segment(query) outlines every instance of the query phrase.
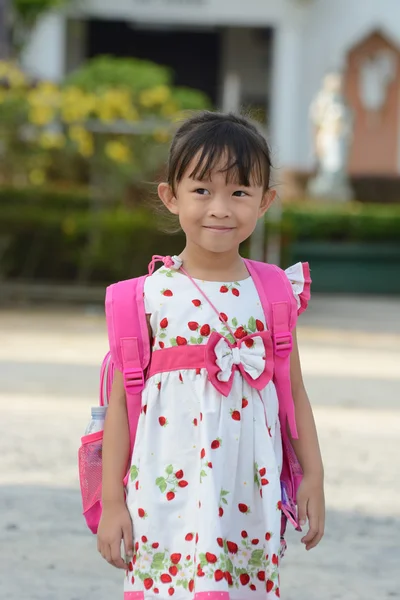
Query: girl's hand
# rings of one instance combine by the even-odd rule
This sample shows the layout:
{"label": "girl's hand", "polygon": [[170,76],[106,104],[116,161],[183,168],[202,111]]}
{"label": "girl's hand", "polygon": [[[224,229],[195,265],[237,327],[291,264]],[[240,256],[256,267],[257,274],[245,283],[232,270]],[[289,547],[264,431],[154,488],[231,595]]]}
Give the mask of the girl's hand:
{"label": "girl's hand", "polygon": [[325,504],[323,484],[322,479],[314,479],[305,475],[298,490],[297,496],[298,514],[300,525],[305,526],[308,517],[309,525],[309,532],[303,537],[301,541],[306,547],[307,551],[317,546],[324,534],[325,520]]}
{"label": "girl's hand", "polygon": [[[126,561],[133,555],[133,540],[132,523],[129,512],[124,501],[107,507],[103,509],[98,529],[97,538],[97,547],[103,558],[113,566],[124,570],[128,569],[128,565]],[[124,560],[121,555],[121,541],[123,538],[126,559]]]}

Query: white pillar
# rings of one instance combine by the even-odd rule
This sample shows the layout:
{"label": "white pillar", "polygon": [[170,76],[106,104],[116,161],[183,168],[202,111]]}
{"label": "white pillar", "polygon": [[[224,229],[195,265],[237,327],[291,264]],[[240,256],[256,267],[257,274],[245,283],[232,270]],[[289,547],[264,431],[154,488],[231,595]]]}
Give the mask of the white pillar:
{"label": "white pillar", "polygon": [[302,19],[288,13],[288,18],[284,19],[277,27],[274,35],[270,123],[270,135],[275,164],[283,169],[298,168],[302,161],[300,154],[301,150],[301,130],[298,119],[302,118],[301,112],[302,88],[302,71],[305,67],[303,63],[303,36]]}
{"label": "white pillar", "polygon": [[25,69],[34,76],[55,81],[61,80],[65,73],[66,31],[66,19],[64,15],[59,13],[50,13],[40,19],[22,56],[22,63]]}
{"label": "white pillar", "polygon": [[236,72],[229,72],[225,74],[223,85],[223,95],[222,108],[223,112],[232,112],[236,113],[240,111],[241,88],[241,82],[239,74]]}

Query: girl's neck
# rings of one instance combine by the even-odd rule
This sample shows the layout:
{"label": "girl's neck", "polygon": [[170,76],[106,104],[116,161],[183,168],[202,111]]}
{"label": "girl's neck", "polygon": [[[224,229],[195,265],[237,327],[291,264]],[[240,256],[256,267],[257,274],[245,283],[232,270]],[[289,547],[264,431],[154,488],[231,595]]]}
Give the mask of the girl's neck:
{"label": "girl's neck", "polygon": [[198,246],[194,246],[187,243],[185,249],[181,252],[180,257],[183,261],[183,267],[189,274],[192,278],[211,281],[236,281],[246,279],[249,275],[246,267],[237,249],[224,253],[220,253],[210,252]]}

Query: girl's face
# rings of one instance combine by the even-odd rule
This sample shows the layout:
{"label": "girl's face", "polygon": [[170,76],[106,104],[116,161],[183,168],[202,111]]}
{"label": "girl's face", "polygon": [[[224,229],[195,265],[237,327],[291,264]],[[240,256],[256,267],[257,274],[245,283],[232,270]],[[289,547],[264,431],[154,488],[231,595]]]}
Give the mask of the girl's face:
{"label": "girl's face", "polygon": [[265,192],[263,187],[254,183],[249,187],[233,183],[227,182],[226,173],[219,170],[219,164],[206,180],[200,181],[189,176],[195,166],[190,164],[181,181],[176,185],[175,194],[169,185],[165,183],[160,184],[158,191],[161,199],[171,213],[178,215],[181,226],[186,235],[187,242],[213,253],[225,253],[238,249],[240,243],[247,239],[255,229],[258,219],[263,216],[275,197],[275,191],[271,190]]}

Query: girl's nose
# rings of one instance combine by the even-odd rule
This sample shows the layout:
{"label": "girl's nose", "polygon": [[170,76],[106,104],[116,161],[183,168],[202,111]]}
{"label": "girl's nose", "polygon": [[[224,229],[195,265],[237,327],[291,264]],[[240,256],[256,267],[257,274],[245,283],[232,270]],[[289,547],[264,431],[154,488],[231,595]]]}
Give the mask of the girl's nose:
{"label": "girl's nose", "polygon": [[231,210],[231,203],[223,198],[216,196],[211,204],[209,208],[210,212],[210,216],[221,219],[223,218],[230,217],[232,213]]}

